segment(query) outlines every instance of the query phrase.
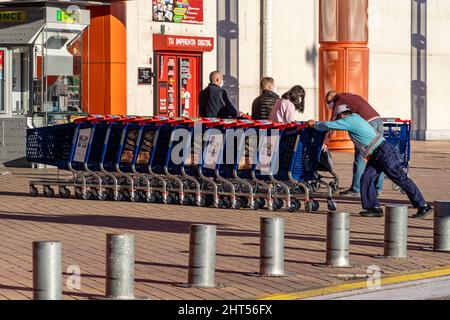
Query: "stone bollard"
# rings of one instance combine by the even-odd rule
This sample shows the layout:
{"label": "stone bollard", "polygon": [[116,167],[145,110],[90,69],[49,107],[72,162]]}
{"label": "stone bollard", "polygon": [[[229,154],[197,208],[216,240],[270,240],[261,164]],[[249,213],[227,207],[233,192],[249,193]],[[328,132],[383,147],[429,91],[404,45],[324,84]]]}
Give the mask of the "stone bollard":
{"label": "stone bollard", "polygon": [[434,207],[434,244],[433,248],[435,251],[446,252],[450,252],[450,200],[445,201],[435,201]]}
{"label": "stone bollard", "polygon": [[350,223],[350,213],[346,212],[329,212],[327,216],[327,234],[326,257],[326,265],[333,267],[350,267],[349,256],[349,251],[350,237],[349,233]]}
{"label": "stone bollard", "polygon": [[392,205],[390,206],[386,206],[385,227],[384,252],[384,257],[389,258],[407,258],[408,222],[408,206],[400,206]]}
{"label": "stone bollard", "polygon": [[281,277],[286,276],[284,269],[284,218],[261,218],[260,227],[260,276],[269,277]]}
{"label": "stone bollard", "polygon": [[215,283],[215,268],[216,246],[216,239],[217,227],[214,225],[199,225],[195,224],[190,226],[189,260],[188,281],[187,287],[196,288],[214,288],[220,286]]}
{"label": "stone bollard", "polygon": [[126,234],[107,234],[106,257],[106,299],[111,300],[144,300],[149,298],[143,297],[134,297],[134,255],[135,251],[134,242],[134,235]]}
{"label": "stone bollard", "polygon": [[33,300],[62,300],[62,279],[61,242],[57,241],[39,241],[33,243]]}

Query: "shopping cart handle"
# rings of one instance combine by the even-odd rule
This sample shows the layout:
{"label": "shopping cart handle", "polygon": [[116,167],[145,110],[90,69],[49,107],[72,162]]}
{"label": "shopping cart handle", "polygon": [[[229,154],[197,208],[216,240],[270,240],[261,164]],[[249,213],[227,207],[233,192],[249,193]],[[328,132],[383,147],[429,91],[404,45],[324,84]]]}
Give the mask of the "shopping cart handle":
{"label": "shopping cart handle", "polygon": [[103,121],[104,119],[104,117],[92,115],[91,115],[84,117],[75,119],[74,122],[75,123],[80,124],[78,123],[89,122],[93,122],[97,119],[102,119],[98,121]]}

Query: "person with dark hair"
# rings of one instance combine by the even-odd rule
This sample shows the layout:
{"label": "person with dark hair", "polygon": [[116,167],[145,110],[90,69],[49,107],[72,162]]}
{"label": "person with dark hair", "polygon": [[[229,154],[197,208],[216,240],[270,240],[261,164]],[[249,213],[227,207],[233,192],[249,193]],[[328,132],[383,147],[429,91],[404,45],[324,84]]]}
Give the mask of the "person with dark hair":
{"label": "person with dark hair", "polygon": [[[374,128],[378,134],[383,135],[384,128],[383,126],[383,122],[378,112],[364,99],[361,96],[349,93],[339,93],[335,91],[331,91],[326,94],[325,100],[327,105],[333,112],[341,105],[346,105],[350,108],[352,112],[358,114]],[[344,196],[359,196],[360,190],[360,181],[365,168],[365,162],[358,151],[355,150],[355,154],[353,166],[353,176],[352,183],[348,190],[339,193]],[[377,194],[380,196],[382,192],[384,181],[384,175],[380,174],[376,183]],[[325,145],[326,146],[330,136],[328,134]],[[334,113],[333,114],[331,120],[334,121]]]}
{"label": "person with dark hair", "polygon": [[254,100],[252,106],[252,120],[268,120],[272,111],[274,105],[279,97],[279,95],[274,92],[275,83],[274,85],[274,79],[270,77],[265,77],[261,80],[260,87],[262,91],[261,95]]}
{"label": "person with dark hair", "polygon": [[282,98],[277,100],[273,108],[269,119],[274,122],[289,123],[295,121],[295,112],[297,111],[301,113],[305,112],[304,111],[305,97],[305,90],[300,85],[296,85],[283,95]]}
{"label": "person with dark hair", "polygon": [[218,71],[215,71],[210,73],[210,83],[207,88],[201,91],[199,95],[199,113],[200,117],[209,118],[238,118],[238,112],[229,99],[228,94],[223,88],[224,80],[224,76],[222,72]]}
{"label": "person with dark hair", "polygon": [[307,121],[309,126],[321,131],[339,130],[348,131],[350,137],[354,143],[357,150],[363,158],[369,159],[361,179],[361,196],[362,206],[365,211],[359,214],[364,217],[382,217],[384,214],[379,202],[376,188],[376,181],[380,174],[385,174],[406,193],[414,208],[419,209],[413,218],[423,219],[431,213],[433,209],[427,202],[418,188],[401,167],[395,148],[392,144],[388,142],[364,119],[360,115],[353,113],[349,106],[343,104],[336,107],[334,111],[336,121],[326,122],[317,122],[314,120]]}

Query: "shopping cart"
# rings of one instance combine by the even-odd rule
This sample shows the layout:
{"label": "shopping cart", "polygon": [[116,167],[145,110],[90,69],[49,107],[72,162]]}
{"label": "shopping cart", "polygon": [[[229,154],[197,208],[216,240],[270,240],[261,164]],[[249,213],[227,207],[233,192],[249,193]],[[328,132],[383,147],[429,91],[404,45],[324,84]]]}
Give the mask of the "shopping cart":
{"label": "shopping cart", "polygon": [[[410,166],[411,150],[411,136],[412,120],[403,120],[396,118],[383,118],[384,133],[384,137],[386,141],[393,145],[397,153],[398,159],[400,163],[401,168],[408,174]],[[395,191],[399,191],[400,187],[393,183],[393,188]]]}
{"label": "shopping cart", "polygon": [[98,124],[103,122],[110,117],[96,116],[89,116],[78,119],[73,123],[27,130],[27,161],[45,164],[57,167],[60,170],[69,170],[72,174],[72,178],[68,179],[50,179],[30,181],[30,192],[31,196],[38,196],[38,191],[37,186],[42,186],[44,196],[49,197],[53,197],[55,193],[53,187],[58,187],[60,196],[64,198],[70,197],[70,190],[68,187],[75,187],[75,190],[86,190],[90,181],[89,176],[83,172],[84,167],[84,163],[89,156],[88,150],[92,142],[91,138],[95,129]]}

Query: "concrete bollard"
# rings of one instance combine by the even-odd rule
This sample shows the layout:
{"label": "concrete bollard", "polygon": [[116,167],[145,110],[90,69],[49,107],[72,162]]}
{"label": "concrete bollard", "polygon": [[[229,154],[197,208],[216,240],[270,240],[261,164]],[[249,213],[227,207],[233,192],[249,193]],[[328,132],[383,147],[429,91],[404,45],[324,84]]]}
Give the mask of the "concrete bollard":
{"label": "concrete bollard", "polygon": [[260,227],[260,276],[271,277],[281,277],[286,275],[284,271],[284,218],[261,218]]}
{"label": "concrete bollard", "polygon": [[349,233],[350,221],[350,213],[346,212],[329,212],[327,216],[327,234],[326,257],[326,265],[334,267],[350,267],[349,258],[349,249],[350,237]]}
{"label": "concrete bollard", "polygon": [[216,246],[216,237],[217,229],[215,225],[199,225],[195,224],[190,226],[189,260],[188,281],[187,287],[198,288],[214,288],[218,286],[215,282],[215,268]]}
{"label": "concrete bollard", "polygon": [[40,241],[36,242],[33,242],[32,255],[33,253],[33,300],[62,300],[62,277],[61,244],[59,241]]}
{"label": "concrete bollard", "polygon": [[446,252],[450,252],[450,200],[445,201],[436,201],[434,205],[434,245],[433,249],[436,251]]}
{"label": "concrete bollard", "polygon": [[400,206],[392,205],[390,206],[386,206],[385,227],[384,253],[384,257],[391,258],[407,258],[408,218],[408,206]]}
{"label": "concrete bollard", "polygon": [[148,298],[134,296],[134,255],[135,251],[134,244],[135,240],[134,235],[128,234],[107,234],[106,257],[106,298],[113,300],[143,300]]}

